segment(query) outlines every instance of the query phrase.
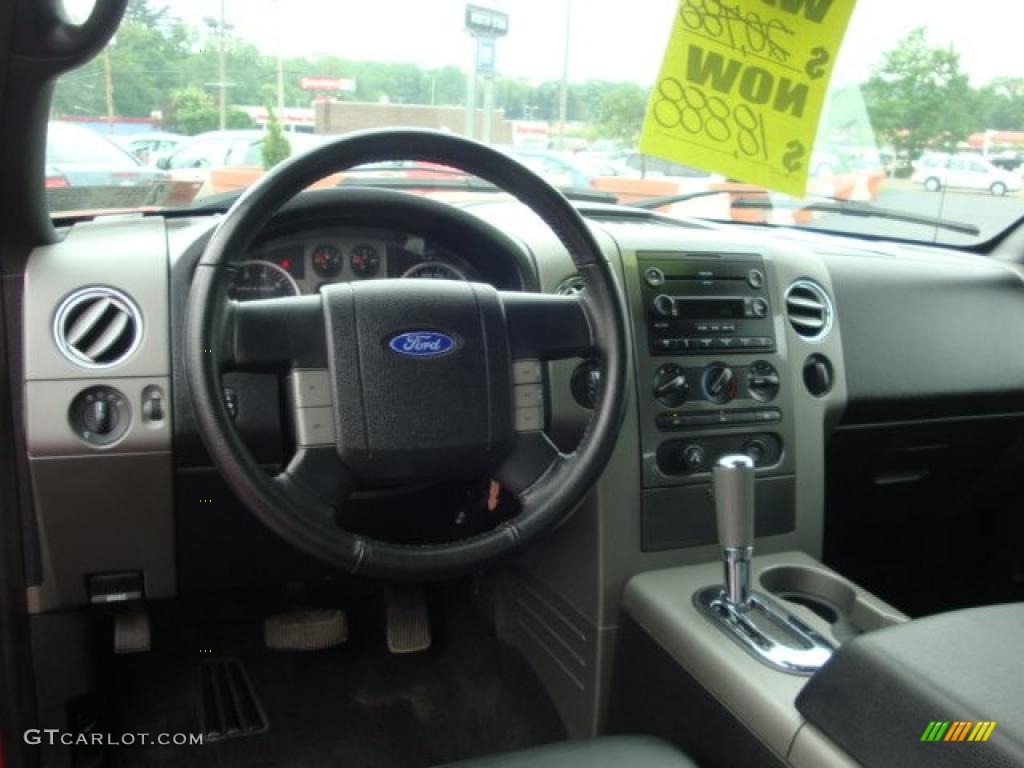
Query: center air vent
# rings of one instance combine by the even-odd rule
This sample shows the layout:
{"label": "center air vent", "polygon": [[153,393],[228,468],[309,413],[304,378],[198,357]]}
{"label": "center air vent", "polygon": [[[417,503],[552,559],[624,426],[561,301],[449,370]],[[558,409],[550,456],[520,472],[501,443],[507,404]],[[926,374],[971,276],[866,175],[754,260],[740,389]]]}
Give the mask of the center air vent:
{"label": "center air vent", "polygon": [[139,311],[133,302],[123,293],[107,287],[93,287],[77,291],[64,300],[57,311],[54,329],[55,340],[62,353],[75,364],[91,368],[106,368],[120,363],[135,351],[142,337],[142,319]]}
{"label": "center air vent", "polygon": [[574,296],[578,295],[584,291],[586,284],[583,278],[577,275],[564,280],[555,288],[555,293],[559,295],[570,296]]}
{"label": "center air vent", "polygon": [[828,334],[833,324],[833,307],[827,294],[818,284],[808,280],[801,280],[792,284],[785,295],[787,317],[792,328],[798,335],[812,341],[820,340]]}

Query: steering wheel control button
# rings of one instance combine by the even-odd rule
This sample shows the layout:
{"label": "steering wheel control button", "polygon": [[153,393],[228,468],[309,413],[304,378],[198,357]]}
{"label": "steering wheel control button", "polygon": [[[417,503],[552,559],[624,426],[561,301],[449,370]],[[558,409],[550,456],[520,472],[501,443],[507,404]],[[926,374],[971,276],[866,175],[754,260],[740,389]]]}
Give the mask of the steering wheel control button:
{"label": "steering wheel control button", "polygon": [[542,382],[542,365],[539,360],[526,359],[513,361],[512,368],[513,384],[530,384]]}
{"label": "steering wheel control button", "polygon": [[724,404],[733,400],[737,393],[737,384],[736,375],[733,369],[723,363],[714,363],[705,370],[702,380],[705,398],[716,404]]}
{"label": "steering wheel control button", "polygon": [[120,391],[107,386],[95,386],[84,390],[75,397],[70,406],[69,417],[71,428],[84,442],[97,447],[104,447],[115,443],[127,432],[131,419],[131,409],[127,399]]}
{"label": "steering wheel control button", "polygon": [[655,267],[649,267],[644,270],[644,279],[648,286],[655,288],[659,287],[665,283],[665,275],[661,270]]}
{"label": "steering wheel control button", "polygon": [[757,361],[750,366],[747,371],[746,383],[748,392],[753,399],[763,402],[769,402],[777,396],[780,388],[780,377],[778,372],[772,364],[765,361]]}
{"label": "steering wheel control button", "polygon": [[296,441],[300,447],[326,446],[335,445],[334,413],[333,408],[329,407],[294,408]]}
{"label": "steering wheel control button", "polygon": [[329,371],[325,369],[296,369],[290,376],[290,390],[294,407],[301,408],[326,407],[332,405],[331,394],[331,384]]}
{"label": "steering wheel control button", "polygon": [[593,361],[587,361],[576,367],[571,380],[571,389],[575,402],[582,407],[591,410],[595,407],[600,390],[601,372],[598,364]]}
{"label": "steering wheel control button", "polygon": [[653,393],[656,400],[661,404],[669,408],[678,407],[686,401],[689,391],[689,385],[684,370],[676,364],[665,364],[660,367],[655,374],[653,385]]}
{"label": "steering wheel control button", "polygon": [[523,408],[544,406],[544,398],[543,387],[539,384],[518,384],[514,386],[514,404],[516,408]]}
{"label": "steering wheel control button", "polygon": [[516,432],[532,432],[544,430],[544,415],[542,406],[532,407],[516,408],[514,412],[514,428]]}

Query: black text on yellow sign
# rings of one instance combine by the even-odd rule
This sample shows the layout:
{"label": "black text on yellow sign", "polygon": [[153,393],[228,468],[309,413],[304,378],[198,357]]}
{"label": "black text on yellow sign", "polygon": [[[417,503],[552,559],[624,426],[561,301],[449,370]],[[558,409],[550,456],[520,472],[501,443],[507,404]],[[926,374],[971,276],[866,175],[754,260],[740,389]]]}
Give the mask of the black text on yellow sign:
{"label": "black text on yellow sign", "polygon": [[806,193],[809,161],[832,69],[856,0],[681,0],[660,72],[648,105],[640,145],[642,152],[799,197]]}

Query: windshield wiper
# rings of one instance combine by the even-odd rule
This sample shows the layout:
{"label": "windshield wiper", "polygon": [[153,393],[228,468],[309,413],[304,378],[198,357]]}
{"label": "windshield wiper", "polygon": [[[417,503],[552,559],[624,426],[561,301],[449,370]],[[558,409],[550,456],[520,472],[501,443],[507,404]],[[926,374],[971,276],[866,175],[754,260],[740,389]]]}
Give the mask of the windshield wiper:
{"label": "windshield wiper", "polygon": [[781,198],[770,199],[764,191],[704,190],[684,194],[646,198],[627,204],[633,207],[649,210],[704,197],[726,194],[751,195],[733,200],[730,204],[730,208],[764,210],[779,209],[812,211],[867,218],[877,218],[944,229],[967,235],[976,236],[982,232],[976,225],[937,217],[881,207],[867,202],[828,196],[809,201]]}

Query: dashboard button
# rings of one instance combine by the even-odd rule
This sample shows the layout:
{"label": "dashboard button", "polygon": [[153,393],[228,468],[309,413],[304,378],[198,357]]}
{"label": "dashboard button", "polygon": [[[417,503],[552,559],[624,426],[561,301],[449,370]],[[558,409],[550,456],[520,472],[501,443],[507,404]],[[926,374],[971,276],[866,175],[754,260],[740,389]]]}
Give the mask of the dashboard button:
{"label": "dashboard button", "polygon": [[760,271],[756,269],[751,269],[748,273],[747,278],[747,282],[750,287],[754,289],[760,289],[764,284],[764,274]]}

